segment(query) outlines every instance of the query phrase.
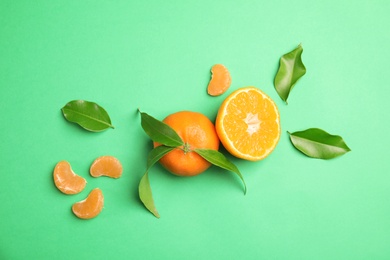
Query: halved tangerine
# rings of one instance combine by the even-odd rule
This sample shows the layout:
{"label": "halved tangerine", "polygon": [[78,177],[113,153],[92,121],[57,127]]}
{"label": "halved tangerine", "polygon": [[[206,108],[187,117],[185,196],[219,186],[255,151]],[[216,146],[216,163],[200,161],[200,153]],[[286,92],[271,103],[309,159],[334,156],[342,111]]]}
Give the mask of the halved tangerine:
{"label": "halved tangerine", "polygon": [[276,105],[270,97],[260,90],[254,87],[244,87],[233,92],[223,102],[219,109],[216,120],[216,131],[224,147],[233,155],[239,158],[254,161],[263,159],[271,153],[278,143],[280,136],[280,122],[279,113]]}
{"label": "halved tangerine", "polygon": [[224,65],[220,64],[217,64],[213,66],[211,70],[212,76],[207,88],[207,91],[209,95],[213,96],[217,96],[222,94],[225,93],[230,86],[231,82],[231,78],[230,74],[228,70]]}
{"label": "halved tangerine", "polygon": [[121,177],[123,169],[122,165],[118,159],[112,156],[102,156],[95,159],[90,168],[90,175],[94,177],[105,176],[113,178],[117,178]]}
{"label": "halved tangerine", "polygon": [[102,211],[104,204],[104,199],[102,191],[98,188],[94,188],[89,194],[86,199],[83,200],[74,204],[73,203],[72,209],[73,213],[79,218],[84,219],[90,219],[95,217]]}
{"label": "halved tangerine", "polygon": [[82,191],[85,187],[87,182],[84,178],[74,173],[69,162],[63,160],[57,163],[54,169],[53,176],[55,185],[59,190],[65,194],[76,194]]}

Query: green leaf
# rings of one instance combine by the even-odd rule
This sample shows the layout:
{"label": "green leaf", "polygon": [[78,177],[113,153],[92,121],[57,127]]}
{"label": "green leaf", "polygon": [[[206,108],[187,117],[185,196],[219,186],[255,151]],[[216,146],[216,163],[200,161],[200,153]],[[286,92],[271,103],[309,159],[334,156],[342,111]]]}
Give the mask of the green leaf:
{"label": "green leaf", "polygon": [[275,77],[274,84],[277,92],[283,101],[284,100],[287,104],[287,99],[291,91],[298,80],[306,73],[306,69],[301,59],[301,55],[303,51],[301,44],[297,48],[281,57],[279,69]]}
{"label": "green leaf", "polygon": [[145,171],[149,171],[150,167],[154,165],[157,162],[166,154],[175,149],[174,147],[170,147],[162,145],[155,148],[149,152],[147,160],[147,170]]}
{"label": "green leaf", "polygon": [[223,154],[218,151],[210,149],[195,149],[194,151],[206,160],[212,164],[219,167],[233,172],[237,174],[240,179],[241,179],[244,186],[244,193],[245,195],[247,190],[246,185],[244,179],[239,170],[235,165],[226,158]]}
{"label": "green leaf", "polygon": [[154,204],[154,202],[150,185],[148,174],[146,171],[141,180],[139,184],[139,196],[144,205],[152,214],[158,218],[160,218],[160,216]]}
{"label": "green leaf", "polygon": [[316,128],[312,128],[302,131],[298,131],[293,133],[289,133],[291,141],[294,147],[306,155],[313,158],[324,159],[331,159],[342,155],[350,151],[351,151],[344,141],[340,136],[336,135],[332,135],[328,133],[323,130]]}
{"label": "green leaf", "polygon": [[162,144],[167,146],[174,147],[182,146],[184,143],[180,136],[176,132],[176,131],[166,124],[145,113],[140,111],[141,117],[141,125],[147,135],[154,141]]}
{"label": "green leaf", "polygon": [[83,128],[89,131],[95,132],[99,132],[107,129],[108,128],[114,128],[112,124],[109,116],[107,112],[102,107],[95,103],[83,100],[75,100],[69,102],[61,109],[64,116],[68,121],[75,123],[79,125]]}
{"label": "green leaf", "polygon": [[154,202],[151,188],[149,180],[148,173],[149,169],[160,159],[166,154],[173,150],[174,148],[175,147],[159,146],[155,148],[149,153],[147,160],[147,168],[145,173],[141,179],[140,183],[139,184],[139,197],[142,202],[147,209],[155,216],[159,219],[160,216],[155,206]]}

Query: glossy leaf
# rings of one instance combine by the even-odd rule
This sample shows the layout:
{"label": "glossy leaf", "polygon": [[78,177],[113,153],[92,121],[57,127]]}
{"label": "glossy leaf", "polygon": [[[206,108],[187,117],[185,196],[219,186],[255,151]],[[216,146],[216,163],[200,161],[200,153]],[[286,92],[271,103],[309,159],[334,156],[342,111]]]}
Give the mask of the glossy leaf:
{"label": "glossy leaf", "polygon": [[238,175],[238,176],[241,180],[244,186],[244,193],[245,195],[247,190],[246,185],[244,179],[238,168],[231,162],[221,153],[215,150],[209,149],[195,149],[194,151],[206,160],[212,164],[219,167],[233,172]]}
{"label": "glossy leaf", "polygon": [[106,110],[97,104],[96,103],[83,100],[76,100],[68,102],[61,110],[64,116],[68,121],[75,123],[79,125],[83,128],[89,131],[95,132],[99,132],[107,129],[108,128],[114,128],[112,124],[111,125],[111,120]]}
{"label": "glossy leaf", "polygon": [[291,91],[299,79],[306,73],[306,69],[302,61],[301,57],[303,50],[302,46],[300,44],[297,48],[281,57],[279,69],[275,77],[274,84],[277,92],[283,101],[284,100],[287,104],[287,99]]}
{"label": "glossy leaf", "polygon": [[139,184],[139,195],[140,199],[144,205],[155,217],[160,218],[160,216],[155,206],[153,198],[150,184],[148,174],[148,172],[145,172]]}
{"label": "glossy leaf", "polygon": [[176,132],[176,131],[166,124],[143,112],[140,112],[141,116],[141,125],[147,135],[154,141],[162,144],[167,146],[174,147],[182,146],[184,143],[180,136]]}
{"label": "glossy leaf", "polygon": [[170,147],[162,145],[163,146],[158,146],[149,152],[147,160],[147,167],[146,171],[149,171],[150,167],[154,165],[157,162],[166,154],[175,149],[174,147]]}
{"label": "glossy leaf", "polygon": [[171,147],[163,146],[158,146],[151,151],[148,156],[147,163],[147,168],[145,173],[141,179],[140,183],[139,184],[139,197],[142,202],[147,209],[155,216],[159,219],[160,216],[155,206],[151,188],[149,180],[148,173],[149,169],[161,158],[166,154],[173,150],[175,148]]}
{"label": "glossy leaf", "polygon": [[331,159],[342,155],[350,151],[351,151],[344,141],[340,136],[336,135],[332,135],[328,133],[323,130],[316,128],[312,128],[302,131],[298,131],[293,133],[289,133],[291,141],[294,147],[306,155],[310,157],[321,159]]}

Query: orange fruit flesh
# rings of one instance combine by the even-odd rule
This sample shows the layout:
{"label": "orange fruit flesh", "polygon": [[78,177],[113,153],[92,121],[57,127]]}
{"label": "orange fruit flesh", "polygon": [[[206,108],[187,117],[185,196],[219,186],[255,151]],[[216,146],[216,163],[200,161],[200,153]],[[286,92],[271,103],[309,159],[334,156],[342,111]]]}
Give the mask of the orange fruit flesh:
{"label": "orange fruit flesh", "polygon": [[90,175],[94,177],[105,176],[113,178],[117,178],[121,177],[123,169],[122,165],[118,159],[112,156],[102,156],[95,159],[90,168]]}
{"label": "orange fruit flesh", "polygon": [[86,184],[86,180],[80,176],[74,173],[69,162],[65,161],[61,161],[56,164],[56,165],[54,169],[53,176],[55,185],[59,190],[65,194],[76,194],[80,192],[85,188]]}
{"label": "orange fruit flesh", "polygon": [[[212,122],[207,117],[200,113],[187,111],[181,111],[168,116],[163,121],[175,130],[185,143],[185,147],[176,148],[161,158],[160,163],[173,174],[181,176],[194,176],[203,172],[212,165],[195,152],[191,151],[197,148],[201,148],[218,150],[219,146],[219,140]],[[154,143],[154,147],[159,146],[159,143]],[[190,151],[185,151],[187,149]]]}
{"label": "orange fruit flesh", "polygon": [[212,77],[208,85],[207,90],[208,94],[212,96],[217,96],[222,94],[225,93],[230,86],[231,84],[231,78],[230,74],[228,70],[224,65],[220,64],[217,64],[212,67],[211,71],[212,73]]}
{"label": "orange fruit flesh", "polygon": [[73,203],[72,209],[73,213],[79,218],[84,219],[90,219],[95,217],[102,211],[104,204],[104,199],[102,191],[98,188],[94,188],[89,194],[86,199],[83,200],[74,204]]}
{"label": "orange fruit flesh", "polygon": [[221,106],[218,113],[216,123],[216,127],[218,135],[225,148],[233,155],[240,158],[255,161],[260,160],[268,156],[275,147],[279,140],[280,136],[280,130],[279,113],[275,104],[265,93],[253,87],[248,87],[237,90],[227,97]]}

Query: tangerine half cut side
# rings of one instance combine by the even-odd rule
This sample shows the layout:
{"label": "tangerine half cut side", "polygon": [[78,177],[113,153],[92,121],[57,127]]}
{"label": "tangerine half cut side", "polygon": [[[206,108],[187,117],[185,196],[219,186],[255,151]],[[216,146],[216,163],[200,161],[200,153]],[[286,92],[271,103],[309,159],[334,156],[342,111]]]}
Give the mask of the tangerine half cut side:
{"label": "tangerine half cut side", "polygon": [[107,156],[102,156],[95,159],[90,168],[90,175],[94,177],[106,176],[109,177],[113,178],[117,178],[121,177],[123,170],[123,168],[121,162],[116,158],[115,157],[106,155]]}
{"label": "tangerine half cut side", "polygon": [[86,199],[83,200],[79,202],[74,203],[72,207],[72,210],[75,215],[79,218],[84,219],[90,219],[96,217],[102,211],[104,204],[104,197],[102,191],[98,188],[94,188],[89,194]]}
{"label": "tangerine half cut side", "polygon": [[67,194],[76,194],[82,191],[85,187],[87,182],[84,178],[74,173],[69,162],[68,162],[64,160],[57,163],[54,169],[53,176],[55,185],[62,193]]}
{"label": "tangerine half cut side", "polygon": [[280,118],[278,108],[272,99],[262,91],[254,87],[245,87],[237,90],[230,94],[223,102],[219,109],[216,120],[216,130],[221,141],[228,152],[239,158],[252,161],[257,161],[266,158],[275,148],[280,138]]}

